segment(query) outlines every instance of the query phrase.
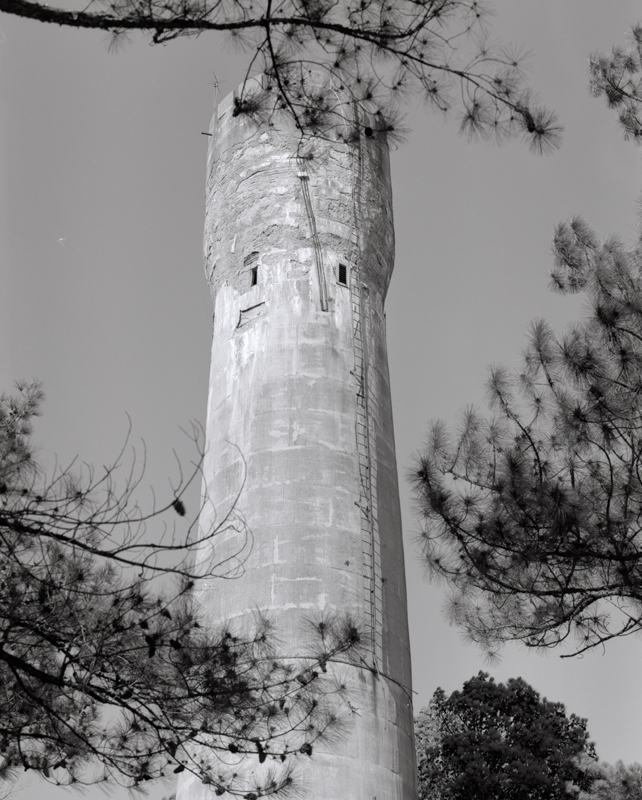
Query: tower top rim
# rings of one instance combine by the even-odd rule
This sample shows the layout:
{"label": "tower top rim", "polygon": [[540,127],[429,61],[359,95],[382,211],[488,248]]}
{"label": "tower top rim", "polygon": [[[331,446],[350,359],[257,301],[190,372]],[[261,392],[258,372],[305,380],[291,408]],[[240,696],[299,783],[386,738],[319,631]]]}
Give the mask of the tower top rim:
{"label": "tower top rim", "polygon": [[[265,121],[274,128],[274,119],[284,119],[290,116],[290,122],[283,125],[285,129],[291,128],[292,122],[303,138],[335,140],[330,131],[343,129],[344,135],[336,135],[336,141],[348,142],[357,140],[361,134],[386,141],[388,130],[382,117],[368,109],[367,104],[355,98],[343,85],[335,86],[331,75],[320,69],[308,69],[300,78],[299,82],[288,87],[286,102],[290,103],[291,115],[285,106],[279,106],[277,102],[270,108],[265,101],[275,84],[265,72],[247,78],[223,97],[215,106],[209,129],[211,135],[216,136],[224,118],[236,117],[251,119],[258,125]],[[311,121],[317,104],[321,115],[327,115],[328,121],[320,125],[315,121]],[[293,89],[293,85],[299,85],[299,90]]]}
{"label": "tower top rim", "polygon": [[249,90],[256,89],[262,90],[266,88],[266,76],[260,72],[257,76],[251,77],[240,83],[237,87],[233,89],[226,95],[215,105],[214,112],[210,126],[210,133],[215,133],[220,119],[224,116],[226,112],[233,110],[236,98]]}

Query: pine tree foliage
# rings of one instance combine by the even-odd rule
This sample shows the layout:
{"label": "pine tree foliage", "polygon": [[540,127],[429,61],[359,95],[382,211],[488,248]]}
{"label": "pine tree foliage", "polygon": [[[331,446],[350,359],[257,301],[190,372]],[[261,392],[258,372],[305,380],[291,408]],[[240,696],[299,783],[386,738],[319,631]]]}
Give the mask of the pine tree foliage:
{"label": "pine tree foliage", "polygon": [[[559,337],[545,322],[534,322],[520,370],[494,367],[487,386],[493,416],[487,419],[471,408],[464,413],[459,430],[451,431],[439,421],[431,426],[425,448],[412,475],[424,527],[420,542],[432,574],[450,583],[452,618],[492,654],[507,640],[519,640],[533,647],[551,647],[567,641],[577,654],[613,638],[638,633],[642,625],[642,239],[630,248],[614,237],[602,243],[586,223],[578,218],[560,225],[555,233],[552,288],[562,293],[585,293],[588,316]],[[593,88],[622,110],[621,123],[634,139],[640,106],[642,27],[633,28],[634,49],[592,58]]]}
{"label": "pine tree foliage", "polygon": [[[332,659],[359,659],[360,634],[348,618],[310,620],[308,652],[280,655],[276,631],[268,620],[257,616],[254,625],[244,628],[202,626],[191,598],[192,587],[204,577],[223,577],[231,564],[210,564],[196,573],[189,565],[194,550],[233,529],[247,534],[240,514],[233,510],[214,530],[197,533],[186,521],[185,529],[161,524],[167,513],[184,522],[184,493],[192,478],[182,481],[166,505],[142,512],[134,492],[141,478],[130,471],[124,490],[117,490],[115,466],[98,475],[61,470],[48,480],[33,460],[30,436],[33,417],[38,413],[43,394],[36,385],[23,385],[15,397],[0,395],[0,778],[10,779],[17,770],[35,770],[57,784],[81,784],[112,780],[137,789],[152,779],[189,769],[217,795],[241,796],[250,800],[277,793],[283,797],[296,788],[296,760],[311,756],[318,741],[340,735],[347,688],[333,674]],[[253,767],[249,774],[239,766],[250,755]]]}
{"label": "pine tree foliage", "polygon": [[552,274],[554,287],[564,293],[584,291],[588,302],[588,316],[559,338],[544,321],[533,324],[521,369],[511,372],[502,367],[493,368],[487,385],[494,417],[484,418],[473,409],[464,413],[460,429],[451,434],[442,423],[432,424],[425,451],[413,476],[425,524],[421,543],[432,572],[452,585],[451,609],[454,619],[492,653],[506,640],[521,640],[530,646],[549,647],[574,638],[577,653],[616,637],[640,632],[642,618],[642,245],[629,249],[615,238],[601,244],[585,223],[578,219],[558,227],[554,241],[556,266]]}
{"label": "pine tree foliage", "polygon": [[639,111],[642,98],[642,23],[631,27],[631,46],[627,49],[618,46],[614,48],[610,54],[597,54],[592,56],[590,60],[591,88],[595,96],[604,96],[609,106],[616,110],[626,139],[637,141],[642,140],[642,116]]}
{"label": "pine tree foliage", "polygon": [[419,95],[441,113],[456,109],[463,132],[474,137],[521,135],[537,152],[556,146],[560,131],[555,116],[540,105],[524,85],[520,55],[508,49],[490,46],[484,22],[487,12],[480,0],[259,0],[91,0],[79,10],[60,8],[27,0],[0,0],[1,11],[40,21],[81,28],[92,28],[111,32],[113,45],[135,30],[149,34],[153,43],[163,43],[182,36],[195,36],[207,32],[224,33],[248,53],[247,77],[261,73],[267,78],[261,90],[249,81],[236,101],[234,112],[269,120],[283,112],[291,116],[301,130],[314,135],[355,136],[344,124],[346,114],[340,98],[343,92],[372,111],[375,122],[367,121],[360,126],[369,136],[378,131],[393,134],[399,130],[399,109],[410,95]]}
{"label": "pine tree foliage", "polygon": [[506,684],[498,683],[481,671],[477,676],[466,682],[461,690],[447,696],[441,688],[436,691],[428,707],[420,712],[415,722],[419,796],[421,800],[561,800],[591,787],[594,775],[588,767],[595,762],[593,746],[589,741],[585,720],[566,713],[564,705],[547,701],[522,679],[509,679]]}

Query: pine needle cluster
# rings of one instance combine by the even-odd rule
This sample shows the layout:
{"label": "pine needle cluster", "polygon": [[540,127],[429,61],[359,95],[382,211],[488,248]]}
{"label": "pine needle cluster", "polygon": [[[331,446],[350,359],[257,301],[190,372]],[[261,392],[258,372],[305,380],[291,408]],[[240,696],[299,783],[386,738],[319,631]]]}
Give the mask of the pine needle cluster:
{"label": "pine needle cluster", "polygon": [[590,60],[590,83],[593,94],[598,97],[604,96],[609,106],[618,112],[618,117],[626,140],[642,141],[642,115],[639,110],[642,99],[642,23],[632,26],[630,37],[631,43],[628,48],[614,47],[610,54],[594,54]]}

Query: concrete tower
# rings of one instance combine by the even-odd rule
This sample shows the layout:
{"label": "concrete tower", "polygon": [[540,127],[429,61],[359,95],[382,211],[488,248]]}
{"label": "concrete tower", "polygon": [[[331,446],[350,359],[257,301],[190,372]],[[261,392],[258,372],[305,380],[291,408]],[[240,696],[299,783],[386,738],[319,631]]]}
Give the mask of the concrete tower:
{"label": "concrete tower", "polygon": [[[345,736],[337,743],[317,748],[301,767],[302,790],[312,800],[412,800],[416,797],[409,647],[402,538],[385,333],[384,302],[393,267],[394,238],[388,152],[384,137],[362,135],[354,144],[312,139],[302,151],[300,135],[288,121],[274,127],[259,126],[242,115],[234,116],[233,93],[220,103],[212,121],[207,176],[205,263],[214,305],[214,325],[204,473],[209,504],[201,524],[210,525],[209,514],[224,514],[241,491],[237,504],[253,535],[240,577],[204,586],[199,596],[204,612],[212,621],[249,617],[258,609],[274,620],[285,652],[300,652],[306,619],[317,612],[350,612],[369,637],[364,667],[349,666],[349,700],[356,712],[348,720]],[[194,779],[186,778],[179,788],[179,800],[203,800],[212,794]],[[215,557],[224,558],[238,546],[233,535],[219,544]]]}

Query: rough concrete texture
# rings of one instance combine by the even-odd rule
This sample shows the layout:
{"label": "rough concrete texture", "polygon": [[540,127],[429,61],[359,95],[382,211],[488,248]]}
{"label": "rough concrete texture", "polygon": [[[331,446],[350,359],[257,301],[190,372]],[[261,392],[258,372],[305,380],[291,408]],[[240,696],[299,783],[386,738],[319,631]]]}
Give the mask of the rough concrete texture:
{"label": "rough concrete texture", "polygon": [[[220,104],[212,122],[208,171],[204,249],[206,270],[215,308],[207,430],[208,449],[204,469],[207,504],[200,524],[215,525],[235,501],[248,523],[253,539],[243,550],[243,564],[232,556],[245,545],[241,535],[225,534],[204,557],[225,560],[233,580],[211,580],[198,597],[211,622],[248,619],[259,609],[275,622],[284,653],[304,652],[310,636],[305,620],[323,612],[351,613],[369,637],[368,667],[343,666],[355,714],[349,714],[344,736],[336,743],[316,747],[313,759],[303,758],[298,773],[306,796],[314,800],[412,800],[416,795],[405,578],[385,331],[384,301],[395,257],[387,145],[380,137],[364,137],[352,144],[317,140],[305,143],[291,124],[265,128],[240,115],[234,118],[232,94]],[[200,800],[212,794],[194,779],[185,778],[179,786],[178,800]]]}

